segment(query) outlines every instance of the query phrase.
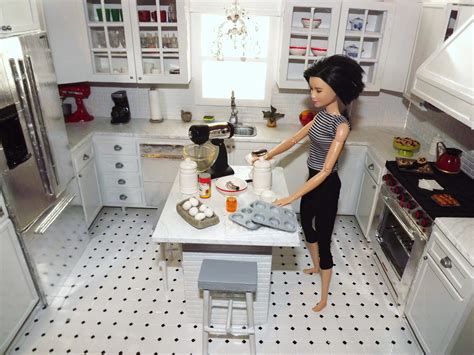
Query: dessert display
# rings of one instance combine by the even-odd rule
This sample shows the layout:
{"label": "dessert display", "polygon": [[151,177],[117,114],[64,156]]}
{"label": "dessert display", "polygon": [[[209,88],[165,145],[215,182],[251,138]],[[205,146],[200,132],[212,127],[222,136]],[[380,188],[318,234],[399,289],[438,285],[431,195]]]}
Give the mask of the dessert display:
{"label": "dessert display", "polygon": [[417,173],[422,174],[433,174],[434,172],[432,167],[428,161],[425,157],[419,157],[418,159],[414,159],[406,158],[396,157],[396,161],[398,169],[402,171]]}
{"label": "dessert display", "polygon": [[449,194],[435,194],[431,196],[431,197],[437,204],[443,207],[455,207],[460,206],[460,205],[459,201]]}
{"label": "dessert display", "polygon": [[393,147],[397,149],[398,149],[398,154],[405,157],[409,157],[413,156],[413,152],[419,150],[420,146],[420,143],[416,140],[412,138],[408,137],[401,137],[397,136],[393,138]]}

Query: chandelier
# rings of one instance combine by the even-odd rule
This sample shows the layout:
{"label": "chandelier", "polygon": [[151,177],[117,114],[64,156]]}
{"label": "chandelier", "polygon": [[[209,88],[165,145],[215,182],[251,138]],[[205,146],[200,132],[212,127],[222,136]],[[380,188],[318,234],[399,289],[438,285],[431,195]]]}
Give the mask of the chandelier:
{"label": "chandelier", "polygon": [[[225,9],[226,20],[217,27],[217,39],[213,42],[211,50],[214,56],[219,60],[224,60],[224,51],[223,47],[225,42],[230,42],[234,50],[239,52],[242,59],[245,59],[249,51],[257,57],[260,52],[260,48],[258,40],[252,38],[252,34],[248,31],[248,25],[251,21],[247,14],[247,11],[238,4],[238,0],[234,0],[233,4],[228,8]],[[258,25],[256,22],[254,25],[255,36],[258,32]]]}

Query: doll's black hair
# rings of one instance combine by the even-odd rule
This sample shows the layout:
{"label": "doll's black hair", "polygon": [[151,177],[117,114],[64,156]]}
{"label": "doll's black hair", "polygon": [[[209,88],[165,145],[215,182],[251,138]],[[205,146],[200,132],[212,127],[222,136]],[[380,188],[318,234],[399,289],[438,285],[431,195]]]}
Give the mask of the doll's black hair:
{"label": "doll's black hair", "polygon": [[362,80],[362,76],[364,71],[357,62],[347,56],[339,55],[334,55],[327,57],[325,57],[317,61],[311,66],[304,71],[304,77],[309,84],[310,77],[318,77],[321,79],[331,87],[344,105],[347,105],[357,98],[363,90],[365,86]]}

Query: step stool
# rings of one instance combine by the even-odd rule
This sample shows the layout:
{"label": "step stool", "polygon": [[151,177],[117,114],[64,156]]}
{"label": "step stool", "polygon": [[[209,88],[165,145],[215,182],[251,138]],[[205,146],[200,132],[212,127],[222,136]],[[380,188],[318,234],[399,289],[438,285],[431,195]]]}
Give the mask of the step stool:
{"label": "step stool", "polygon": [[[201,266],[198,281],[198,287],[203,290],[203,354],[208,354],[208,347],[209,335],[248,335],[249,339],[251,354],[256,354],[255,331],[253,305],[253,294],[257,289],[257,262],[250,262],[223,260],[204,259]],[[228,300],[226,325],[218,327],[210,327],[211,314],[213,306],[210,291],[230,293],[245,293],[247,317],[247,329],[232,330],[232,319],[233,299]]]}

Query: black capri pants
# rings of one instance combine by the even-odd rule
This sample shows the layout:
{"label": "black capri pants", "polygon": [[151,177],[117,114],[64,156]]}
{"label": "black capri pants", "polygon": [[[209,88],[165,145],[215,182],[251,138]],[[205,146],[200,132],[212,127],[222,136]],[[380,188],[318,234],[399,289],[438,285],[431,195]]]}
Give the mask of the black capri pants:
{"label": "black capri pants", "polygon": [[[331,238],[336,216],[341,185],[340,179],[336,171],[332,173],[317,187],[301,197],[300,211],[301,223],[307,243],[318,243],[321,269],[331,269],[333,265],[333,260],[330,248],[331,244]],[[309,175],[308,180],[320,172],[309,168]]]}

